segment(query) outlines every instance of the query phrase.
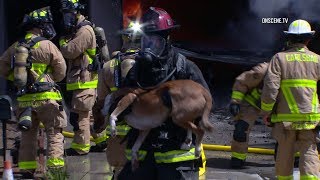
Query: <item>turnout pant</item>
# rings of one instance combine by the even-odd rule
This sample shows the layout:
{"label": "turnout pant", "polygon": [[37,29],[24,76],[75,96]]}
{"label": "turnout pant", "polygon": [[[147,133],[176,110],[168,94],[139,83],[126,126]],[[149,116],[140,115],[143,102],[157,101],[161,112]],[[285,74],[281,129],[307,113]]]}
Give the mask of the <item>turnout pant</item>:
{"label": "turnout pant", "polygon": [[231,145],[232,157],[243,160],[245,160],[247,155],[248,149],[249,134],[255,122],[258,118],[259,116],[259,112],[256,108],[252,106],[247,103],[243,103],[240,107],[240,111],[238,116],[236,117],[235,128],[233,135],[233,139],[231,143]]}
{"label": "turnout pant", "polygon": [[[37,158],[37,148],[38,146],[37,139],[40,121],[44,125],[47,138],[47,167],[59,167],[64,166],[64,161],[63,157],[64,151],[64,137],[62,134],[62,128],[66,127],[67,123],[66,113],[65,112],[59,103],[54,100],[47,100],[36,103],[39,105],[33,107],[32,114],[32,127],[27,131],[21,131],[21,142],[19,152],[19,160],[18,165],[21,170],[35,170],[37,167],[36,156]],[[24,108],[19,108],[19,113],[23,112]]]}
{"label": "turnout pant", "polygon": [[74,138],[72,144],[71,143],[71,148],[75,150],[80,154],[85,154],[89,152],[90,150],[90,111],[91,111],[94,104],[96,98],[96,94],[95,89],[85,89],[81,90],[77,90],[73,91],[72,99],[71,103],[70,122],[70,123],[73,127],[74,134]]}
{"label": "turnout pant", "polygon": [[300,179],[320,179],[319,168],[320,170],[320,163],[318,155],[317,147],[316,142],[316,135],[315,130],[289,130],[285,129],[283,123],[275,123],[275,124],[272,130],[272,134],[275,139],[278,143],[278,148],[275,167],[276,171],[276,175],[279,179],[283,179],[287,178],[288,179],[293,178],[294,157],[295,149],[295,143],[300,155],[299,167],[300,173]]}

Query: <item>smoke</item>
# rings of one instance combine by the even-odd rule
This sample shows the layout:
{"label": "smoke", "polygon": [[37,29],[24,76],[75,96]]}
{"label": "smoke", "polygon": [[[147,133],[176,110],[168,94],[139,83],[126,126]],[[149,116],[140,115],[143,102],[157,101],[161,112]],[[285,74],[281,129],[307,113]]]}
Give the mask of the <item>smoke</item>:
{"label": "smoke", "polygon": [[251,11],[256,15],[261,18],[264,17],[278,17],[278,15],[286,9],[287,9],[291,0],[249,0],[249,6]]}
{"label": "smoke", "polygon": [[250,11],[254,13],[256,16],[261,17],[278,17],[284,14],[291,15],[289,16],[296,19],[291,19],[290,21],[297,19],[304,19],[310,22],[318,22],[320,19],[320,5],[319,0],[264,0],[249,0],[249,5]]}
{"label": "smoke", "polygon": [[[246,13],[240,14],[237,19],[230,21],[227,25],[227,30],[228,36],[239,48],[243,48],[247,50],[260,51],[266,50],[267,51],[278,51],[283,47],[284,43],[284,38],[283,31],[286,30],[291,22],[297,19],[302,19],[306,20],[311,23],[320,23],[320,5],[319,0],[248,0],[248,10]],[[288,24],[283,23],[277,24],[266,24],[262,23],[262,18],[288,18]]]}

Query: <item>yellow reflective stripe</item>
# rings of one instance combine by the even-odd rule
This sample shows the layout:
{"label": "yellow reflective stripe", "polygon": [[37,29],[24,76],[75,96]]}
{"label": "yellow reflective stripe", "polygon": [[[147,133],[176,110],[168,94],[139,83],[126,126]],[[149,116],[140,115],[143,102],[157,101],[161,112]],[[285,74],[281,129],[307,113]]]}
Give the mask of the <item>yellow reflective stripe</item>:
{"label": "yellow reflective stripe", "polygon": [[297,48],[297,51],[301,52],[305,52],[305,49],[303,48]]}
{"label": "yellow reflective stripe", "polygon": [[66,164],[65,163],[63,158],[54,158],[52,157],[48,159],[46,164],[47,164],[48,167],[62,167]]}
{"label": "yellow reflective stripe", "polygon": [[110,61],[110,68],[112,68],[118,65],[120,62],[118,59],[114,59]]}
{"label": "yellow reflective stripe", "polygon": [[10,72],[6,79],[10,81],[14,81],[14,75],[13,71],[10,71]]}
{"label": "yellow reflective stripe", "polygon": [[19,169],[23,169],[27,170],[32,169],[37,169],[37,162],[35,161],[20,161],[22,162],[18,162],[18,165]]}
{"label": "yellow reflective stripe", "polygon": [[251,92],[250,94],[256,99],[258,100],[259,98],[260,100],[261,94],[258,90],[257,88],[254,88]]}
{"label": "yellow reflective stripe", "polygon": [[23,102],[19,102],[18,105],[19,108],[31,107],[35,108],[43,105],[43,101],[27,101]]}
{"label": "yellow reflective stripe", "polygon": [[281,81],[281,86],[296,87],[305,87],[316,88],[317,86],[317,81],[308,79],[286,79]]}
{"label": "yellow reflective stripe", "polygon": [[[123,135],[123,136],[127,134],[131,128],[130,126],[126,125],[118,125],[116,126],[117,134],[118,135]],[[111,133],[111,127],[109,124],[106,129],[106,132],[109,136]]]}
{"label": "yellow reflective stripe", "polygon": [[27,33],[25,36],[25,38],[26,40],[31,39],[33,34],[31,33]]}
{"label": "yellow reflective stripe", "polygon": [[277,179],[280,180],[293,180],[293,175],[289,175],[291,176],[277,176]]}
{"label": "yellow reflective stripe", "polygon": [[312,175],[300,175],[300,180],[316,180],[320,179],[319,177]]}
{"label": "yellow reflective stripe", "polygon": [[130,49],[125,52],[138,52],[140,50],[134,49]]}
{"label": "yellow reflective stripe", "polygon": [[309,122],[320,121],[320,114],[318,113],[309,113],[307,114],[273,114],[271,117],[271,121],[274,122]]}
{"label": "yellow reflective stripe", "polygon": [[297,123],[293,123],[291,124],[291,128],[295,130],[310,130],[315,129],[317,123],[315,122],[299,122]]}
{"label": "yellow reflective stripe", "polygon": [[[45,71],[47,67],[47,64],[39,63],[32,63],[31,71],[32,70],[34,70],[38,75],[42,75]],[[48,72],[52,72],[52,69],[49,67],[47,71]],[[40,81],[40,82],[43,81],[44,78],[43,77]]]}
{"label": "yellow reflective stripe", "polygon": [[261,102],[261,109],[264,111],[268,111],[266,112],[272,111],[272,110],[274,106],[275,102],[271,103],[264,103],[262,100]]}
{"label": "yellow reflective stripe", "polygon": [[40,92],[42,93],[26,94],[22,96],[17,98],[17,99],[19,102],[26,101],[31,101],[48,100],[61,100],[62,98],[61,94],[59,93],[61,92]]}
{"label": "yellow reflective stripe", "polygon": [[91,56],[89,56],[86,52],[84,53],[87,57],[90,65],[91,64],[93,63],[93,58],[92,60]]}
{"label": "yellow reflective stripe", "polygon": [[22,121],[27,120],[31,121],[31,116],[23,116],[19,118],[19,122]]}
{"label": "yellow reflective stripe", "polygon": [[[145,159],[147,152],[148,151],[140,150],[138,152],[138,160],[143,161]],[[130,149],[126,149],[125,151],[125,155],[128,160],[131,160],[132,158],[132,150]]]}
{"label": "yellow reflective stripe", "polygon": [[[25,36],[26,41],[27,40],[30,40],[32,38],[33,34],[31,33],[27,33]],[[37,42],[32,48],[36,49],[36,48],[40,47],[40,42]]]}
{"label": "yellow reflective stripe", "polygon": [[98,80],[92,80],[94,81],[82,82],[68,83],[67,86],[67,91],[81,89],[95,89],[97,86]]}
{"label": "yellow reflective stripe", "polygon": [[257,106],[258,100],[259,99],[256,99],[250,95],[246,95],[244,98],[244,100],[245,100],[251,105],[256,108],[260,110],[261,109]]}
{"label": "yellow reflective stripe", "polygon": [[32,48],[36,49],[40,47],[40,42],[37,42]]}
{"label": "yellow reflective stripe", "polygon": [[290,87],[281,86],[281,89],[286,100],[290,110],[293,113],[299,113],[299,109],[297,104],[292,93],[290,89]]}
{"label": "yellow reflective stripe", "polygon": [[312,113],[318,113],[318,103],[319,105],[317,91],[315,91],[313,92],[312,105]]}
{"label": "yellow reflective stripe", "polygon": [[195,148],[193,148],[188,151],[189,150],[175,150],[162,153],[160,152],[155,152],[154,155],[155,159],[157,163],[172,163],[176,162],[187,161],[197,159],[195,156]]}
{"label": "yellow reflective stripe", "polygon": [[96,54],[96,49],[95,48],[93,49],[88,49],[84,52],[85,56],[86,54],[89,60],[89,64],[92,64],[93,60],[92,56],[95,56]]}
{"label": "yellow reflective stripe", "polygon": [[93,56],[96,55],[96,49],[94,48],[92,49],[87,49],[86,51],[89,55]]}
{"label": "yellow reflective stripe", "polygon": [[41,11],[40,11],[39,15],[42,17],[46,16],[47,12],[48,11],[43,10]]}
{"label": "yellow reflective stripe", "polygon": [[72,3],[76,3],[80,0],[68,0],[71,1]]}
{"label": "yellow reflective stripe", "polygon": [[118,90],[118,88],[116,87],[112,87],[110,88],[111,92],[114,92]]}
{"label": "yellow reflective stripe", "polygon": [[107,140],[108,138],[108,136],[104,133],[102,136],[95,138],[94,139],[95,144],[98,144],[103,142]]}
{"label": "yellow reflective stripe", "polygon": [[85,152],[89,152],[90,148],[90,144],[79,144],[72,142],[71,147],[72,149],[79,150]]}
{"label": "yellow reflective stripe", "polygon": [[31,69],[36,71],[43,72],[45,72],[43,71],[47,68],[47,64],[39,63],[32,63],[32,68]]}
{"label": "yellow reflective stripe", "polygon": [[297,104],[291,91],[290,88],[295,87],[305,87],[312,88],[316,89],[317,85],[317,81],[312,80],[308,79],[287,79],[281,81],[281,88],[285,98],[288,104],[289,108],[292,113],[299,113],[299,109]]}
{"label": "yellow reflective stripe", "polygon": [[65,39],[60,39],[59,41],[59,45],[62,46],[68,45],[67,44],[67,40]]}
{"label": "yellow reflective stripe", "polygon": [[242,100],[244,98],[245,94],[239,91],[232,91],[232,97],[231,95],[232,99]]}
{"label": "yellow reflective stripe", "polygon": [[232,157],[242,160],[245,160],[247,156],[247,154],[245,153],[232,152]]}

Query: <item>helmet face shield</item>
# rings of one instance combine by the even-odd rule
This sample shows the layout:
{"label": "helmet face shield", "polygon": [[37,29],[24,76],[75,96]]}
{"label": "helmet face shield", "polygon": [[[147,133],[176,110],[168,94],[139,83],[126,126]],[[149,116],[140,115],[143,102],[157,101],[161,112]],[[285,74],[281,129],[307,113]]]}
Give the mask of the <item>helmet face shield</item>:
{"label": "helmet face shield", "polygon": [[74,27],[76,26],[77,20],[76,16],[76,12],[71,12],[72,11],[68,12],[63,12],[63,22],[62,20],[63,25],[63,29],[67,32],[71,32]]}
{"label": "helmet face shield", "polygon": [[166,42],[165,38],[162,37],[158,35],[154,34],[150,35],[146,35],[142,36],[141,41],[141,47],[142,51],[151,53],[152,54],[157,57],[160,57],[165,50],[166,46]]}
{"label": "helmet face shield", "polygon": [[46,23],[41,27],[43,28],[41,28],[43,32],[43,36],[48,39],[50,40],[54,38],[56,36],[56,32],[53,25],[50,23]]}

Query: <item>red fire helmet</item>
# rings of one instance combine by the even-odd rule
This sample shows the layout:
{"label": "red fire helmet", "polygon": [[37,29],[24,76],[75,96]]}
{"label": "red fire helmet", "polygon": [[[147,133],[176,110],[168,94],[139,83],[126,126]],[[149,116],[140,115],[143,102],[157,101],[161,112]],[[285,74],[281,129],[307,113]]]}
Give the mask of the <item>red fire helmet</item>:
{"label": "red fire helmet", "polygon": [[179,25],[175,24],[170,15],[163,9],[155,7],[150,7],[143,15],[141,21],[143,25],[142,28],[143,32],[146,33],[162,31],[166,31],[179,27]]}

